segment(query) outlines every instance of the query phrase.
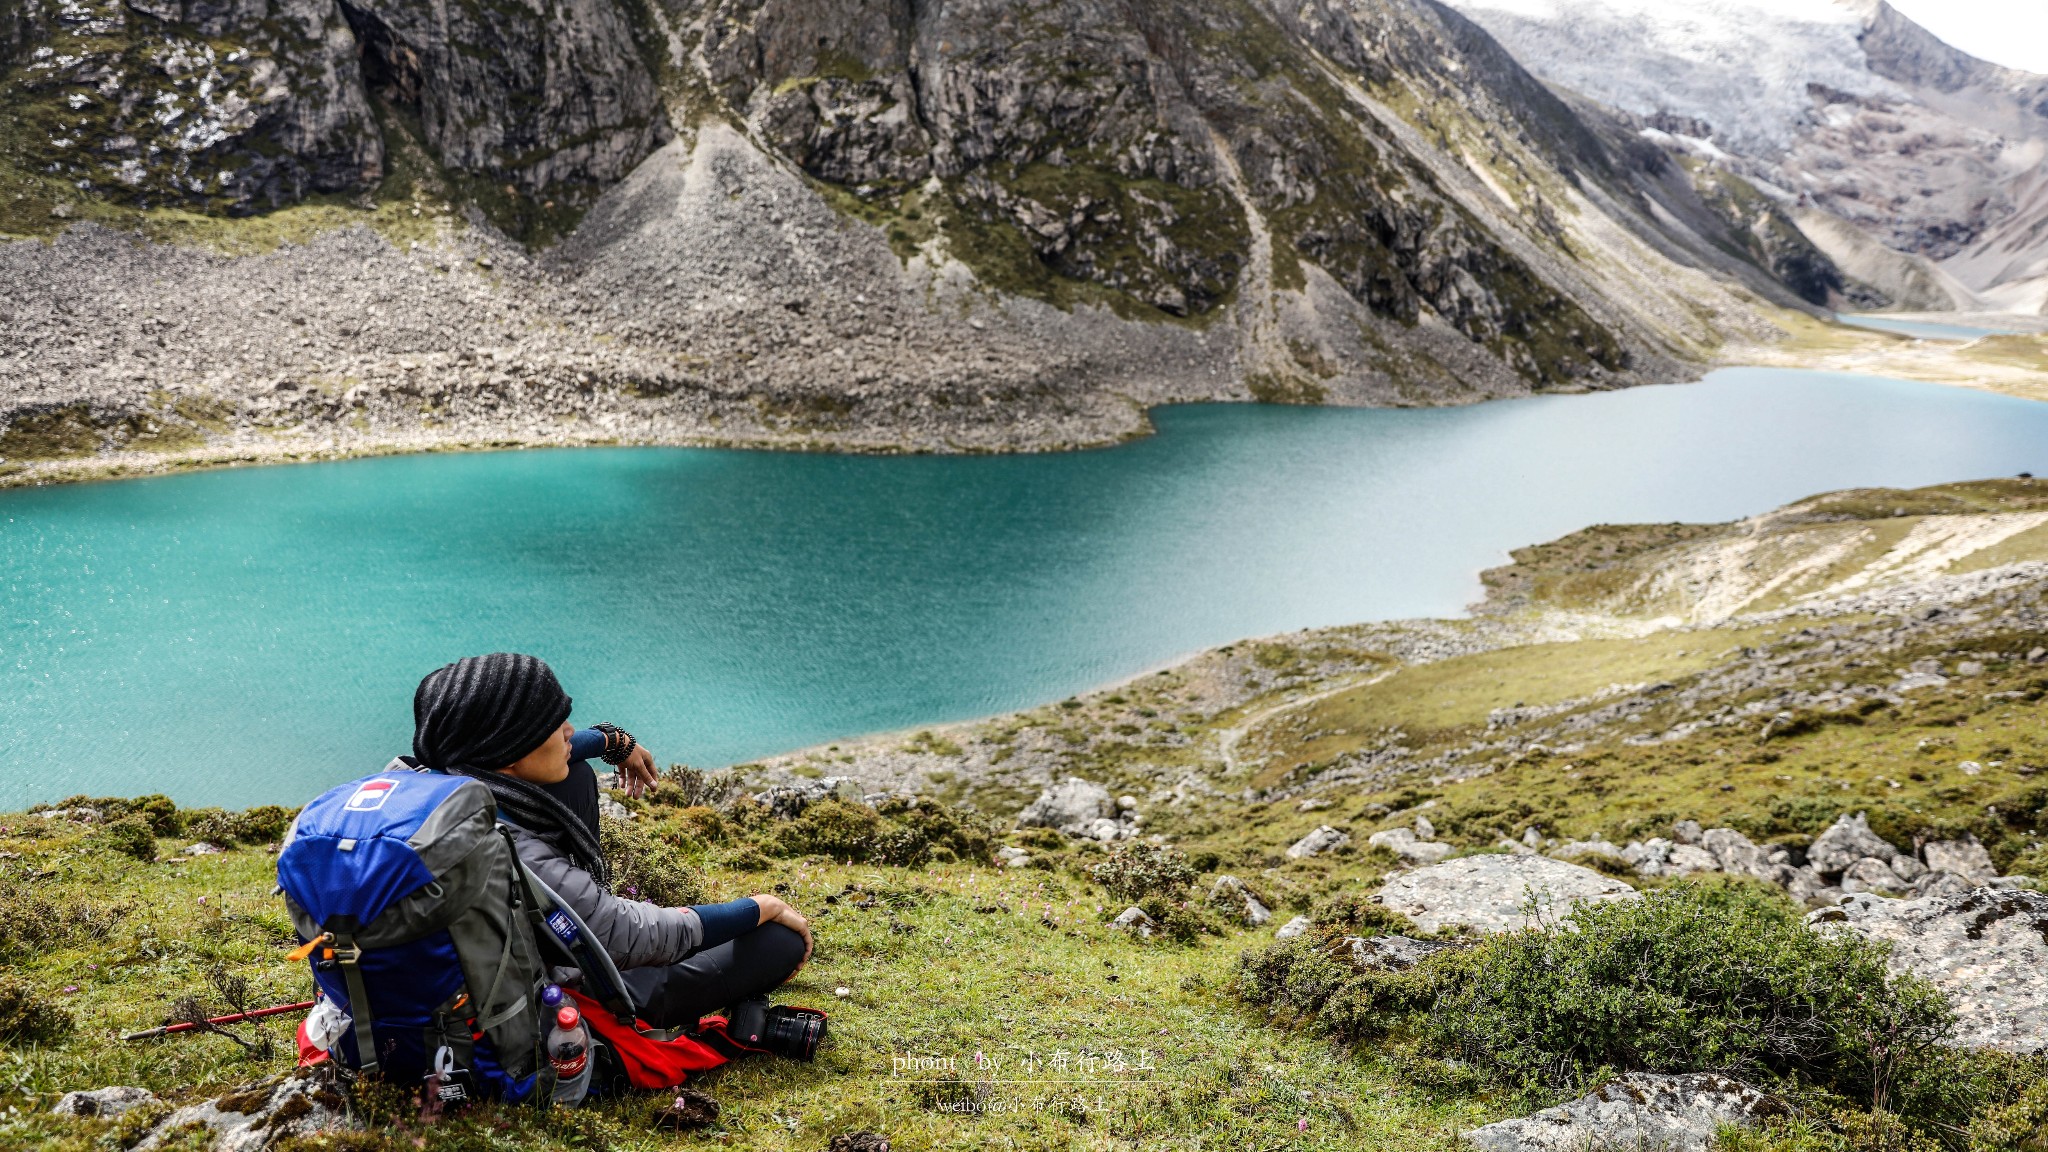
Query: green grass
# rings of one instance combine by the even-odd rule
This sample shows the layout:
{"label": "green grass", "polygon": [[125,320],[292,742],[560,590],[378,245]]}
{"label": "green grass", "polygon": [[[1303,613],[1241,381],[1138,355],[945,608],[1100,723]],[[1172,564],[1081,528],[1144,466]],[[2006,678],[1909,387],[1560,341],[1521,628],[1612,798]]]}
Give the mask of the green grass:
{"label": "green grass", "polygon": [[[902,1149],[957,1147],[963,1138],[991,1147],[1080,1148],[1423,1147],[1447,1130],[1494,1118],[1495,1109],[1471,1094],[1447,1099],[1404,1083],[1389,1066],[1335,1052],[1311,1035],[1274,1031],[1229,994],[1230,975],[1250,933],[1185,946],[1140,944],[1103,924],[1101,891],[1070,872],[1009,871],[959,864],[913,869],[840,865],[815,857],[748,872],[698,852],[719,899],[775,887],[815,916],[820,948],[783,998],[830,1010],[833,1040],[815,1065],[751,1058],[704,1077],[700,1085],[724,1105],[717,1142],[733,1148],[821,1147],[839,1131],[880,1130]],[[226,1041],[205,1035],[123,1045],[114,1034],[159,1023],[179,996],[206,993],[214,964],[248,978],[266,1004],[308,996],[307,974],[282,958],[296,941],[271,886],[270,854],[252,846],[183,863],[145,863],[94,849],[93,834],[61,821],[49,838],[1,837],[10,888],[119,911],[113,930],[7,958],[9,971],[41,989],[79,1021],[76,1033],[58,1045],[0,1044],[0,1103],[37,1114],[63,1089],[137,1083],[178,1100],[198,1099],[287,1066],[285,1055],[252,1060]],[[661,1147],[707,1140],[649,1131],[650,1100],[638,1097],[592,1108],[597,1146]],[[494,1119],[509,1120],[520,1146],[571,1147],[526,1110],[508,1109],[422,1133],[428,1148],[459,1145]],[[43,1120],[0,1122],[0,1147],[88,1148],[104,1124]],[[1056,1053],[1078,1062],[1085,1051],[1154,1065],[1122,1076],[1054,1071]],[[961,1072],[901,1073],[898,1056],[953,1057]],[[964,1099],[1022,1111],[967,1116],[940,1105]],[[971,1072],[974,1053],[1006,1062],[1002,1071]],[[1012,1084],[1004,1080],[1136,1081],[1132,1083]],[[264,1029],[286,1051],[290,1023]],[[164,838],[159,847],[174,861],[183,841]]]}

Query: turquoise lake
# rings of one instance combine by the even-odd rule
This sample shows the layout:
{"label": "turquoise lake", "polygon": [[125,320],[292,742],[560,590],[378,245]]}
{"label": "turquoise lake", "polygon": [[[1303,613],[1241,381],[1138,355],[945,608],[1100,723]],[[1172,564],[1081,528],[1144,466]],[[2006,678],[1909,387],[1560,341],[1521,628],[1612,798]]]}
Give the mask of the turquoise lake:
{"label": "turquoise lake", "polygon": [[1600,522],[1731,519],[1825,490],[2048,472],[2048,405],[1961,389],[1840,375],[1750,369],[1716,372],[1703,383],[1430,410],[1352,410],[1210,405],[1157,411],[1158,436],[1109,450],[1023,457],[883,458],[682,449],[591,449],[400,457],[0,492],[0,700],[0,809],[69,795],[165,792],[189,804],[295,803],[409,750],[411,689],[426,671],[464,654],[515,648],[548,658],[574,697],[579,723],[609,719],[633,729],[661,760],[713,766],[855,734],[961,719],[1051,700],[1235,638],[1352,621],[1456,613],[1479,595],[1478,573],[1514,548]]}

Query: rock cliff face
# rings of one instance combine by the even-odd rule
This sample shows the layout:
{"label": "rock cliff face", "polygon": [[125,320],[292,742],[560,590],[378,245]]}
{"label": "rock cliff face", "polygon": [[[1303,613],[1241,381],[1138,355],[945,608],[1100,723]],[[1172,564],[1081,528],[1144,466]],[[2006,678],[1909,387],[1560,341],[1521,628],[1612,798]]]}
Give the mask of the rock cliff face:
{"label": "rock cliff face", "polygon": [[[1102,442],[1142,429],[1141,405],[1205,398],[1420,405],[1672,379],[1731,333],[1764,334],[1755,301],[1824,297],[1834,281],[1759,214],[1719,214],[1669,156],[1553,95],[1471,22],[1427,0],[955,0],[565,0],[545,6],[340,0],[233,0],[244,8],[142,10],[104,0],[6,0],[8,106],[27,128],[0,137],[1,228],[49,234],[71,217],[151,228],[162,205],[235,216],[331,192],[328,208],[388,236],[329,237],[227,262],[169,249],[129,254],[107,234],[81,228],[54,247],[0,244],[0,307],[21,321],[0,335],[0,413],[88,430],[21,441],[47,453],[125,450],[137,421],[171,420],[185,440],[302,435],[338,446],[428,438],[700,438],[942,450]],[[579,225],[552,248],[522,251],[498,232],[510,204],[516,222],[557,206]]]}
{"label": "rock cliff face", "polygon": [[937,212],[950,222],[970,266],[1004,280],[1004,263],[1038,264],[1054,276],[1110,289],[1172,316],[1203,315],[1234,297],[1253,258],[1254,235],[1268,243],[1281,285],[1300,280],[1299,261],[1311,260],[1376,315],[1412,325],[1426,308],[1539,383],[1556,383],[1627,366],[1627,354],[1604,328],[1512,254],[1357,106],[1345,88],[1384,85],[1455,48],[1426,11],[1397,6],[1320,2],[1268,9],[1248,0],[1205,0],[1201,3],[983,0],[934,6],[854,1],[720,0],[699,6],[672,0],[672,19],[701,31],[694,62],[720,101],[809,174],[894,217],[906,241],[929,228],[904,227]]}
{"label": "rock cliff face", "polygon": [[637,52],[620,11],[610,0],[567,0],[538,10],[514,3],[417,5],[364,0],[14,0],[6,22],[7,111],[17,122],[7,158],[25,169],[57,175],[80,190],[146,205],[181,205],[233,213],[275,208],[316,194],[367,191],[384,177],[386,144],[371,106],[373,92],[392,110],[418,118],[426,144],[446,168],[543,195],[563,185],[596,189],[614,182],[670,134],[651,76]]}

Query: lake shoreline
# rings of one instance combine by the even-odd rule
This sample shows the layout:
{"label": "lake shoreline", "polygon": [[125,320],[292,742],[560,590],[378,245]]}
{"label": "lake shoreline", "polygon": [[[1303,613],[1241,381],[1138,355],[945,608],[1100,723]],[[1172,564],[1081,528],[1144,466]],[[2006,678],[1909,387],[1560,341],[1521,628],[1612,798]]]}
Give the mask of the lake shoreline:
{"label": "lake shoreline", "polygon": [[[1184,404],[1266,402],[1225,396],[1147,399],[1103,392],[1121,412],[1049,423],[1030,413],[1018,418],[1004,434],[989,435],[989,425],[977,422],[958,436],[913,435],[908,427],[780,431],[761,426],[739,433],[682,429],[624,437],[609,429],[563,429],[541,434],[484,434],[419,427],[393,438],[342,440],[330,433],[321,444],[237,428],[221,442],[183,451],[127,451],[63,459],[0,460],[0,490],[166,476],[190,472],[412,455],[604,447],[659,447],[882,456],[958,456],[1060,453],[1110,448],[1154,435],[1153,410]],[[1802,317],[1791,321],[1789,338],[1778,343],[1730,345],[1692,380],[1632,384],[1626,388],[1698,383],[1713,372],[1741,368],[1778,368],[1882,377],[1981,390],[2048,403],[2048,333],[2002,336],[1988,357],[1971,354],[1987,341],[1964,344],[1921,340],[1844,325],[1825,324]],[[1532,396],[1581,395],[1615,389],[1552,389],[1520,396],[1477,393],[1442,403],[1419,405],[1311,404],[1306,407],[1412,408],[1463,407]],[[2039,369],[2013,358],[2015,342],[2038,344]]]}

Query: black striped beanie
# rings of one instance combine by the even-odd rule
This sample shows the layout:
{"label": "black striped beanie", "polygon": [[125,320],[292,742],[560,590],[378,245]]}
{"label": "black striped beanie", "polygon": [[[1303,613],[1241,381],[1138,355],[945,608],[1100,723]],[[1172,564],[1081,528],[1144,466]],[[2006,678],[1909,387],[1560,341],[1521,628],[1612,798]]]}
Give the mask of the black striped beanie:
{"label": "black striped beanie", "polygon": [[445,770],[466,767],[492,771],[508,766],[544,743],[571,714],[571,700],[548,665],[536,657],[511,652],[465,658],[436,670],[421,680],[414,697],[415,733],[412,752],[425,766]]}

